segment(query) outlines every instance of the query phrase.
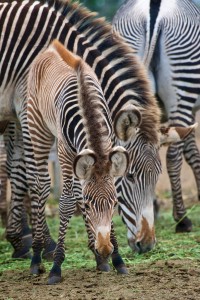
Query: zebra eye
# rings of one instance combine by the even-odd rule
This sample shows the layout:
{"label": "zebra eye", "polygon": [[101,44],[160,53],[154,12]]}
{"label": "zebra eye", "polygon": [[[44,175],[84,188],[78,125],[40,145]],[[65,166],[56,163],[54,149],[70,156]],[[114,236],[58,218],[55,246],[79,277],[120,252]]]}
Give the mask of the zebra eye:
{"label": "zebra eye", "polygon": [[85,202],[85,209],[90,209],[90,205],[89,207],[88,203]]}

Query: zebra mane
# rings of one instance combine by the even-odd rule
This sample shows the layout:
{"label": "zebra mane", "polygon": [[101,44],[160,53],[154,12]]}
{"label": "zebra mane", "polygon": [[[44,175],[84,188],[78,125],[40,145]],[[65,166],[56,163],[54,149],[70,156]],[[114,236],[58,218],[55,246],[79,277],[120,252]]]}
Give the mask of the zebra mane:
{"label": "zebra mane", "polygon": [[[94,151],[98,158],[96,165],[98,171],[102,170],[102,167],[105,168],[104,163],[105,163],[111,148],[112,126],[112,122],[109,116],[109,111],[100,85],[93,70],[79,57],[70,51],[65,48],[58,40],[54,40],[50,46],[54,48],[65,63],[73,69],[74,69],[77,74],[78,88],[78,100],[81,114],[83,118],[85,127],[84,129],[86,133],[89,148]],[[100,165],[97,165],[99,161]]]}
{"label": "zebra mane", "polygon": [[61,44],[58,40],[54,40],[51,45],[51,46],[55,48],[55,49],[63,60],[73,69],[77,69],[80,63],[80,58],[76,56],[70,51],[65,48],[63,44]]}
{"label": "zebra mane", "polygon": [[108,159],[108,155],[111,149],[112,145],[111,139],[112,135],[112,122],[109,115],[109,111],[100,85],[96,79],[96,75],[92,73],[94,73],[92,69],[88,68],[84,62],[80,59],[77,71],[78,85],[79,91],[79,95],[78,99],[81,110],[81,112],[84,122],[88,143],[89,148],[94,151],[97,157],[96,168],[100,173],[103,168],[105,172],[105,165]]}

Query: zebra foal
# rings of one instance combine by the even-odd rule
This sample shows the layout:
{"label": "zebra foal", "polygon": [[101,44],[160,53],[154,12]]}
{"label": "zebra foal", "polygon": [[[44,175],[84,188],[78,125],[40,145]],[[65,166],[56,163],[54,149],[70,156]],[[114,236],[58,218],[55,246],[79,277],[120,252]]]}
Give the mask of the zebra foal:
{"label": "zebra foal", "polygon": [[[63,189],[59,204],[60,224],[58,241],[54,256],[54,263],[50,273],[48,283],[53,284],[61,281],[61,265],[65,256],[64,241],[68,223],[75,210],[76,200],[73,193],[73,187],[74,177],[78,178],[81,184],[85,211],[85,219],[94,239],[91,247],[97,258],[97,264],[112,254],[114,247],[112,243],[111,230],[113,235],[113,228],[111,222],[113,213],[117,200],[114,182],[114,177],[123,175],[128,168],[128,154],[124,148],[120,146],[112,147],[113,130],[109,110],[100,86],[94,72],[83,61],[64,48],[62,44],[55,40],[43,53],[39,54],[33,62],[29,70],[27,91],[28,95],[27,112],[28,131],[30,135],[30,140],[26,147],[33,148],[35,168],[32,179],[29,175],[29,186],[34,198],[36,192],[38,199],[38,213],[34,215],[33,230],[34,234],[33,243],[33,256],[31,264],[31,274],[38,274],[41,270],[41,258],[40,254],[42,249],[44,213],[45,201],[49,192],[50,186],[47,164],[49,152],[55,137],[58,139],[58,155],[63,177]],[[32,169],[34,164],[27,161],[28,174]],[[115,266],[118,270],[118,264],[124,264],[119,255]],[[123,118],[114,121],[120,129]]]}

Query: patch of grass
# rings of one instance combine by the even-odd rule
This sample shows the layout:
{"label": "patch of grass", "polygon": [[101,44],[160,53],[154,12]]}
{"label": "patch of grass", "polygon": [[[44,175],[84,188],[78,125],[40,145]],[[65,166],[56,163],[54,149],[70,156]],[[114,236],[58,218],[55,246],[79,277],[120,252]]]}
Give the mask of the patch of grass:
{"label": "patch of grass", "polygon": [[[150,263],[161,260],[171,260],[175,259],[186,260],[194,260],[199,261],[200,255],[200,221],[199,217],[200,213],[200,206],[195,204],[188,212],[188,217],[193,221],[193,230],[191,233],[175,234],[175,223],[172,217],[171,211],[165,212],[161,212],[159,218],[156,223],[156,228],[157,246],[151,251],[141,255],[132,252],[127,243],[126,234],[126,229],[119,216],[114,216],[114,221],[116,233],[119,245],[120,252],[127,265],[132,265]],[[95,268],[95,263],[93,254],[87,247],[87,236],[84,223],[81,216],[79,217],[73,217],[70,222],[66,238],[66,258],[63,264],[63,269],[80,268]],[[11,245],[5,240],[4,233],[4,229],[0,228],[0,272],[5,270],[28,269],[30,265],[30,260],[15,260],[11,259],[12,251]],[[53,238],[57,241],[57,237],[59,225],[59,219],[56,217],[52,218],[48,218],[48,222]],[[49,271],[53,263],[44,262],[45,268]]]}

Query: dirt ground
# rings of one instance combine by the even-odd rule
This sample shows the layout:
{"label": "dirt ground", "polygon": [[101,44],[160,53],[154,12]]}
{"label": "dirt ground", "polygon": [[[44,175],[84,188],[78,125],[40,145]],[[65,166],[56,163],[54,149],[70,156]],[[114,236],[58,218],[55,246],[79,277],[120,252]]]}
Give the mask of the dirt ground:
{"label": "dirt ground", "polygon": [[[128,266],[129,275],[117,275],[115,271],[104,273],[98,272],[94,269],[68,270],[63,270],[63,282],[55,286],[50,286],[46,285],[48,272],[39,277],[31,277],[28,270],[10,271],[6,271],[0,274],[0,300],[34,300],[51,300],[55,299],[78,300],[174,300],[200,300],[200,258],[199,261],[178,261],[174,260],[162,262],[161,261],[143,265]],[[194,179],[191,171],[188,166],[184,163],[181,177],[182,179],[183,193],[186,203],[196,203],[196,191]],[[171,207],[171,199],[163,200],[165,194],[169,193],[170,189],[169,180],[166,172],[165,159],[166,148],[163,147],[160,152],[163,166],[163,173],[160,177],[157,188],[157,191],[161,200],[161,206]],[[197,135],[198,144],[200,149],[200,131],[198,128]]]}
{"label": "dirt ground", "polygon": [[165,262],[157,262],[150,265],[131,267],[129,269],[129,275],[117,275],[113,270],[109,273],[103,273],[95,271],[94,269],[70,270],[63,272],[63,282],[55,286],[50,286],[46,285],[47,275],[42,275],[42,277],[30,277],[28,271],[20,271],[16,272],[10,271],[4,272],[0,282],[0,300],[13,300],[17,299],[30,300],[36,299],[47,300],[59,299],[76,300],[162,300],[196,300],[200,299],[200,270],[198,262],[184,261],[184,264],[179,261],[174,260]]}

